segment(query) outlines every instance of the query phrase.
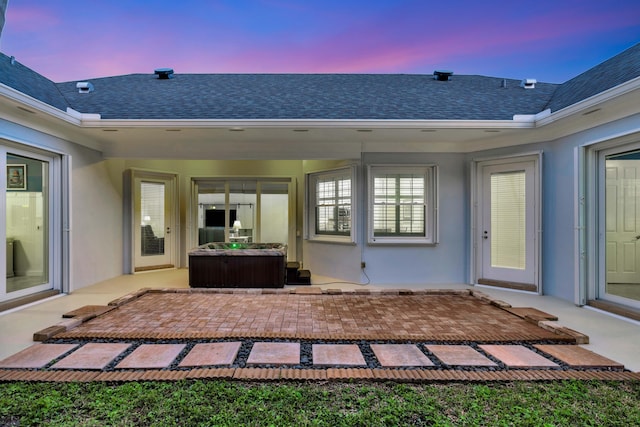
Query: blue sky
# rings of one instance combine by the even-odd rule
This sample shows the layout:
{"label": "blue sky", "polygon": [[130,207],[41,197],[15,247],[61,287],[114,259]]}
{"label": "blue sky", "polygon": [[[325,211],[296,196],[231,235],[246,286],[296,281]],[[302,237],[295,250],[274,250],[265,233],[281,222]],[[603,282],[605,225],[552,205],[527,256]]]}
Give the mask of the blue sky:
{"label": "blue sky", "polygon": [[430,74],[436,69],[448,69],[457,74],[476,74],[519,79],[535,78],[539,81],[561,83],[600,63],[640,41],[640,1],[546,0],[529,1],[463,0],[436,1],[422,0],[185,0],[178,1],[147,0],[8,0],[5,26],[0,39],[0,51],[57,82],[133,73],[153,73],[154,68],[171,67],[178,73],[407,73]]}

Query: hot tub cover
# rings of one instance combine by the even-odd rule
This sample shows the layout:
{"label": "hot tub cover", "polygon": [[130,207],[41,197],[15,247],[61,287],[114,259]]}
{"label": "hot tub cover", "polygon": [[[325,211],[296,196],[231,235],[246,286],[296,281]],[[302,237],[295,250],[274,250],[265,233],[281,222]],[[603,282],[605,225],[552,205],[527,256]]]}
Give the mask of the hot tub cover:
{"label": "hot tub cover", "polygon": [[207,243],[191,250],[188,255],[203,256],[245,256],[249,255],[254,256],[286,256],[287,245],[279,243],[243,243],[229,242],[217,243]]}

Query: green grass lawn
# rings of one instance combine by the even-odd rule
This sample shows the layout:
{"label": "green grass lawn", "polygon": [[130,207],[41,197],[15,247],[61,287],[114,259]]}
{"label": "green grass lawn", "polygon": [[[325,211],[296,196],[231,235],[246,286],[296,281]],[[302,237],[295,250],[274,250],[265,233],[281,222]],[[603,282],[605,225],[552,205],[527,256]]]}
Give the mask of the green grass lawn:
{"label": "green grass lawn", "polygon": [[212,381],[140,382],[116,384],[94,383],[0,383],[0,426],[278,426],[395,426],[408,425],[425,426],[439,425],[465,426],[640,426],[640,382],[585,382],[575,381],[540,383],[422,384],[328,382],[324,383],[248,383],[247,382]]}

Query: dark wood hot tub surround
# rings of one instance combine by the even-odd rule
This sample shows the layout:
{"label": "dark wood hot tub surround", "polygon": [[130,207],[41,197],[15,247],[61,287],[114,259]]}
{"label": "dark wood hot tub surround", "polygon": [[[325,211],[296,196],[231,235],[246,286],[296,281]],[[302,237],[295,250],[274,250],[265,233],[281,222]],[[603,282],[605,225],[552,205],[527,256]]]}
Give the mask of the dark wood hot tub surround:
{"label": "dark wood hot tub surround", "polygon": [[254,244],[228,243],[207,243],[189,252],[189,287],[207,287],[260,288],[281,288],[285,286],[286,245],[270,243]]}

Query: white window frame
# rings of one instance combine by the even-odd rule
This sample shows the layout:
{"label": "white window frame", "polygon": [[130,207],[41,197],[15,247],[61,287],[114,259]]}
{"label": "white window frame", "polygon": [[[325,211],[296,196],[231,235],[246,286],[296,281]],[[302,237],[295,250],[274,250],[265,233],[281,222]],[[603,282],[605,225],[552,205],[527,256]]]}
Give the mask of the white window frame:
{"label": "white window frame", "polygon": [[[306,188],[306,211],[305,236],[307,240],[312,241],[344,243],[355,244],[356,240],[357,220],[358,216],[356,210],[356,195],[357,191],[356,170],[356,166],[349,166],[335,169],[309,173],[305,174]],[[342,178],[349,178],[351,187],[350,202],[350,229],[348,233],[343,233],[319,232],[316,228],[316,210],[318,206],[317,183],[321,180],[336,180]]]}
{"label": "white window frame", "polygon": [[[380,244],[434,245],[438,243],[438,165],[429,164],[427,165],[368,165],[368,243],[373,245]],[[374,187],[375,177],[384,174],[403,174],[422,175],[424,178],[424,236],[406,235],[399,233],[396,235],[375,235],[374,224],[374,204],[375,200]]]}

